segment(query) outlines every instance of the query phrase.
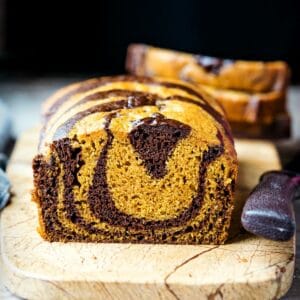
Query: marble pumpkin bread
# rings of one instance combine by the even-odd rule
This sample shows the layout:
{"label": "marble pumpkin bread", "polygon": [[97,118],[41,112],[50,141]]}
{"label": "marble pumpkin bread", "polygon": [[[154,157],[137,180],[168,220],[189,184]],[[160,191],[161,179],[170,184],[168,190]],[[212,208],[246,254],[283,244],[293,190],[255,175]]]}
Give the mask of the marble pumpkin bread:
{"label": "marble pumpkin bread", "polygon": [[[290,128],[289,121],[289,117],[286,108],[286,95],[290,72],[287,64],[282,61],[271,62],[251,61],[232,60],[185,53],[172,50],[158,48],[141,44],[133,44],[128,47],[126,62],[126,69],[132,74],[142,76],[161,76],[167,78],[176,78],[190,82],[196,83],[211,96],[221,104],[225,111],[227,119],[231,126],[234,135],[238,136],[256,138],[275,138],[288,137]],[[283,115],[285,120],[283,126],[281,122]],[[272,131],[272,135],[268,134]]]}
{"label": "marble pumpkin bread", "polygon": [[264,93],[272,91],[284,91],[288,85],[290,72],[287,64],[282,61],[267,62],[224,59],[208,56],[191,54],[172,50],[159,48],[141,44],[131,44],[128,48],[126,60],[126,68],[130,73],[141,76],[160,76],[170,78],[178,78],[190,82],[207,85],[222,89],[245,91],[253,93]]}
{"label": "marble pumpkin bread", "polygon": [[43,108],[43,126],[40,139],[39,152],[33,160],[34,182],[33,200],[37,203],[39,215],[39,232],[44,239],[53,241],[161,243],[196,244],[200,243],[213,244],[223,244],[227,238],[234,202],[233,194],[237,173],[237,158],[229,126],[220,107],[215,101],[194,85],[175,80],[128,76],[98,78],[71,85],[60,90],[46,101]]}

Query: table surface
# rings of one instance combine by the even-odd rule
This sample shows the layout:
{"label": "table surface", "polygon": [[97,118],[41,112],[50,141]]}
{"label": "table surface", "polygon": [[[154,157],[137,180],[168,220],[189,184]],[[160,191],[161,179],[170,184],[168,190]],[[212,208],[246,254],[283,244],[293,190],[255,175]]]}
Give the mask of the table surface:
{"label": "table surface", "polygon": [[[12,117],[13,121],[13,134],[17,137],[25,130],[31,128],[39,122],[40,114],[40,106],[44,99],[49,96],[52,92],[69,83],[80,80],[80,77],[69,76],[64,78],[56,77],[26,78],[16,78],[4,79],[0,77],[0,97],[8,106],[9,110],[13,113]],[[292,119],[292,139],[278,142],[277,144],[283,164],[293,160],[299,164],[299,156],[295,158],[295,154],[300,153],[300,87],[292,87],[289,91],[288,101],[287,106]],[[300,199],[294,204],[297,225],[296,234],[296,264],[293,285],[284,299],[300,299]],[[0,284],[0,299],[13,300],[18,298],[11,295],[7,289]]]}

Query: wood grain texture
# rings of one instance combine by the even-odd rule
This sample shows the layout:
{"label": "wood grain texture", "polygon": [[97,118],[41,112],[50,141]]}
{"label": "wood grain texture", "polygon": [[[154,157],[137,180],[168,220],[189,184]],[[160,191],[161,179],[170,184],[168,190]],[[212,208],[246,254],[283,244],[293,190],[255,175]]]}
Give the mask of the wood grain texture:
{"label": "wood grain texture", "polygon": [[[116,244],[50,243],[43,241],[36,231],[37,217],[35,204],[30,201],[30,192],[32,184],[31,160],[35,152],[37,140],[37,130],[32,130],[23,135],[19,141],[10,162],[8,173],[13,185],[14,196],[11,203],[1,214],[1,272],[4,282],[13,293],[28,299],[200,299],[276,299],[285,294],[291,284],[294,267],[294,240],[287,242],[273,242],[244,233],[236,234],[239,224],[236,220],[232,229],[233,236],[226,245],[216,246],[201,245],[197,246],[179,245],[146,245]],[[267,170],[280,168],[278,157],[275,149],[272,144],[264,142],[237,141],[236,145],[240,162],[240,169],[238,187],[236,195],[238,204],[236,217],[249,190],[256,184],[261,173]]]}

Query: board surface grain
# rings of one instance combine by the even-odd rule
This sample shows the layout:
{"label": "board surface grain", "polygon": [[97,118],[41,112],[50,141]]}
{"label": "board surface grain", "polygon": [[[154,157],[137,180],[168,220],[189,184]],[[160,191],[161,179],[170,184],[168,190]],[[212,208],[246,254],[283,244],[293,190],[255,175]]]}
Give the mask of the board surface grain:
{"label": "board surface grain", "polygon": [[[8,174],[12,182],[14,195],[10,204],[1,215],[1,274],[3,282],[14,293],[26,299],[210,299],[277,299],[286,293],[292,282],[294,263],[295,240],[284,242],[271,241],[238,231],[239,225],[237,220],[233,223],[231,239],[224,246],[203,245],[196,246],[182,245],[100,244],[85,243],[50,243],[43,240],[37,233],[37,211],[34,203],[30,201],[32,185],[31,161],[36,149],[38,130],[34,129],[24,134],[18,142],[8,168]],[[246,196],[257,182],[259,177],[264,171],[281,168],[275,147],[271,143],[245,140],[236,142],[240,165],[238,185],[236,195],[238,205],[236,216]]]}

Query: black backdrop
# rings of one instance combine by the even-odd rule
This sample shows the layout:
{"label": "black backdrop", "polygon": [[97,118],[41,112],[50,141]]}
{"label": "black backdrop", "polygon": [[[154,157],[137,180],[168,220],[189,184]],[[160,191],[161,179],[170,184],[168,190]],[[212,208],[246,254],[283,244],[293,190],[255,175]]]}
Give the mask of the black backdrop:
{"label": "black backdrop", "polygon": [[37,1],[22,1],[6,0],[5,17],[5,51],[0,60],[2,70],[18,70],[33,72],[61,72],[124,73],[124,59],[127,45],[132,42],[142,42],[164,47],[229,58],[274,60],[279,59],[287,60],[293,68],[293,81],[299,81],[300,73],[300,1],[283,0],[263,1],[203,1],[199,0],[181,1],[170,0],[150,1],[122,0],[98,1],[53,1],[49,0]]}

